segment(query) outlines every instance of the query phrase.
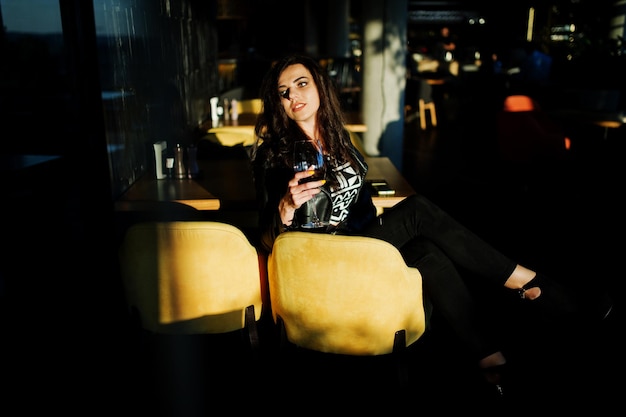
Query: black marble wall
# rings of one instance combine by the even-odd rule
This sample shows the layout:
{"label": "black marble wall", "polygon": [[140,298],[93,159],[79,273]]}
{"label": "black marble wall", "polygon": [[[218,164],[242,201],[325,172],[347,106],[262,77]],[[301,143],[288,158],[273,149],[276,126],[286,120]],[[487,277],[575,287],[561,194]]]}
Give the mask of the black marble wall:
{"label": "black marble wall", "polygon": [[152,144],[157,141],[166,141],[170,149],[177,143],[187,144],[193,140],[197,126],[208,117],[209,97],[218,94],[217,49],[217,36],[215,28],[215,2],[187,0],[140,0],[125,2],[113,2],[106,0],[95,0],[94,5],[98,41],[100,73],[113,194],[119,195],[140,176],[153,171],[154,158]]}

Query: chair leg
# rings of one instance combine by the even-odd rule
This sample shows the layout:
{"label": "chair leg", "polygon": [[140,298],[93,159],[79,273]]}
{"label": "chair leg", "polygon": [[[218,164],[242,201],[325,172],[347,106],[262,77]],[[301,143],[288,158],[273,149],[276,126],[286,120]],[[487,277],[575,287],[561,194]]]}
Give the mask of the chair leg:
{"label": "chair leg", "polygon": [[437,119],[435,107],[434,102],[426,103],[424,99],[420,99],[418,105],[419,108],[420,126],[423,131],[427,128],[426,119],[426,110],[428,110],[430,114],[431,125],[436,128],[437,124]]}
{"label": "chair leg", "polygon": [[407,386],[409,380],[408,373],[407,348],[406,347],[406,330],[400,330],[395,333],[393,350],[393,354],[395,362],[397,373],[398,382],[401,387]]}
{"label": "chair leg", "polygon": [[253,353],[256,354],[260,344],[259,340],[258,327],[257,323],[255,319],[255,310],[254,305],[249,305],[251,306],[246,307],[245,314],[245,327],[247,331],[248,336],[251,348]]}
{"label": "chair leg", "polygon": [[426,130],[425,108],[425,103],[423,99],[419,99],[418,105],[419,109],[420,126],[422,130]]}
{"label": "chair leg", "polygon": [[285,352],[289,346],[289,344],[283,319],[279,316],[277,316],[276,323],[278,329],[279,335],[278,341],[279,345],[279,349],[281,352]]}
{"label": "chair leg", "polygon": [[433,127],[436,127],[437,125],[437,119],[434,102],[429,104],[431,119],[431,123]]}

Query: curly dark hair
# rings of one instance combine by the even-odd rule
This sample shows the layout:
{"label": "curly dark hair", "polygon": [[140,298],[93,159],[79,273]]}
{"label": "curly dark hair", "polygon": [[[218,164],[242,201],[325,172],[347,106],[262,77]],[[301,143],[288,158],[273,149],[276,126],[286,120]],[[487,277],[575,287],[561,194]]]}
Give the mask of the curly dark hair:
{"label": "curly dark hair", "polygon": [[292,150],[293,144],[296,140],[305,138],[305,134],[297,124],[288,117],[282,105],[278,89],[279,78],[282,72],[291,65],[302,64],[310,73],[319,93],[320,105],[317,115],[317,124],[320,136],[324,139],[326,154],[341,161],[349,161],[352,165],[356,166],[351,148],[352,146],[349,134],[345,128],[345,122],[340,102],[335,85],[327,73],[317,61],[308,56],[295,54],[286,56],[274,63],[264,78],[261,86],[260,93],[263,103],[263,108],[256,121],[255,132],[257,139],[252,152],[253,159],[259,146],[264,145],[263,157],[267,159],[265,163],[272,165],[292,166]]}

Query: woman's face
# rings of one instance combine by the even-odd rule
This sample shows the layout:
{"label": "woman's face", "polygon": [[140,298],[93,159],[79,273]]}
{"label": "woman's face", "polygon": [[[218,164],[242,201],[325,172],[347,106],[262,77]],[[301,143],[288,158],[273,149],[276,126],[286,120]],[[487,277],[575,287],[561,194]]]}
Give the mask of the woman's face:
{"label": "woman's face", "polygon": [[299,123],[309,121],[314,122],[320,103],[318,90],[308,69],[303,64],[295,64],[285,68],[281,74],[278,81],[278,92],[281,97],[281,102],[288,117]]}

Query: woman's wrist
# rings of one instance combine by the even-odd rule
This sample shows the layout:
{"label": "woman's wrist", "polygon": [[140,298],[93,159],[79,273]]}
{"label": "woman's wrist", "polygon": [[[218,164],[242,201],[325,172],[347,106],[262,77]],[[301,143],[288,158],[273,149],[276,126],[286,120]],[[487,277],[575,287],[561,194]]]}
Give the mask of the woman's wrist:
{"label": "woman's wrist", "polygon": [[279,205],[279,216],[282,224],[286,227],[291,226],[295,213],[295,208],[291,207],[288,203],[285,202],[285,198],[283,198]]}

